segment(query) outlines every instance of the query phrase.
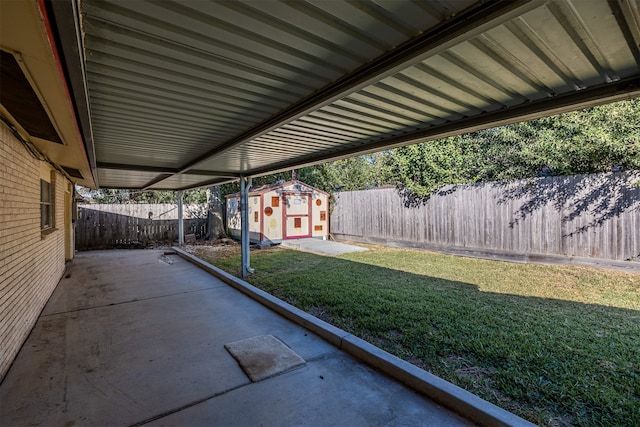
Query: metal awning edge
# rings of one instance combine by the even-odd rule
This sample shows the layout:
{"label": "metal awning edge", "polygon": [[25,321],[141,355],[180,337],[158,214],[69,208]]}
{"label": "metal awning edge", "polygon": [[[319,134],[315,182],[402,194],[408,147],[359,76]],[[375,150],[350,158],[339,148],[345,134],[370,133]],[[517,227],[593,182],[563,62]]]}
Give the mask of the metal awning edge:
{"label": "metal awning edge", "polygon": [[425,142],[447,137],[539,118],[603,104],[640,97],[640,77],[635,76],[630,78],[620,80],[616,82],[586,89],[568,94],[559,95],[551,102],[547,99],[529,102],[525,104],[475,116],[388,138],[357,147],[350,147],[343,150],[333,151],[322,156],[315,156],[313,160],[297,159],[282,163],[276,166],[263,169],[257,169],[247,172],[252,176],[260,176],[289,170],[294,167],[305,167],[325,162],[338,160],[354,156],[373,153],[385,149],[390,149],[411,144]]}

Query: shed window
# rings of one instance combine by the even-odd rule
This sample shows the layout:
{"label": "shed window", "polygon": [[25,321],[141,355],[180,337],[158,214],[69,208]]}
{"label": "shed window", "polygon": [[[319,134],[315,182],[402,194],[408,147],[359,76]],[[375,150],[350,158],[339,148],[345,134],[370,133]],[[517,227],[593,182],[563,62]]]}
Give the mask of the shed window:
{"label": "shed window", "polygon": [[278,196],[273,196],[271,199],[271,206],[274,207],[279,207],[279,203],[280,199]]}
{"label": "shed window", "polygon": [[40,182],[40,197],[41,229],[43,230],[51,228],[53,225],[53,214],[52,203],[51,184],[48,182],[41,179]]}

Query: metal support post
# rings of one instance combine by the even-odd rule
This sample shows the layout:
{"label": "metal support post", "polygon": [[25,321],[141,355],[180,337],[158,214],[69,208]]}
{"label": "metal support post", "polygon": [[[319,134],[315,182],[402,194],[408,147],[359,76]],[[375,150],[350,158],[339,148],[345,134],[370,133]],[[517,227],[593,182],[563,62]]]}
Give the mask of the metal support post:
{"label": "metal support post", "polygon": [[184,233],[183,210],[183,191],[177,191],[178,207],[178,246],[183,246],[184,240]]}
{"label": "metal support post", "polygon": [[253,273],[254,270],[250,268],[250,252],[249,248],[250,242],[249,224],[248,199],[249,190],[251,186],[251,177],[247,178],[241,175],[240,182],[241,190],[240,191],[241,225],[241,251],[242,273],[242,277],[246,278],[249,273]]}

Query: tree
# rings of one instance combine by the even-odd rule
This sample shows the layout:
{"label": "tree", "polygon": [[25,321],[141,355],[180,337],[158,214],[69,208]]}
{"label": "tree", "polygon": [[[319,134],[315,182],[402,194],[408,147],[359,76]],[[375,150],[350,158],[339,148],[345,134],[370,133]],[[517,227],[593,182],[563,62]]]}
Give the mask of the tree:
{"label": "tree", "polygon": [[222,210],[222,203],[220,186],[211,186],[206,189],[205,192],[207,207],[207,240],[215,239],[225,235],[225,227],[223,219],[224,217]]}
{"label": "tree", "polygon": [[86,189],[86,191],[80,189],[79,192],[84,198],[91,200],[96,203],[115,204],[128,203],[130,199],[130,195],[129,190],[119,189],[104,189],[94,190]]}
{"label": "tree", "polygon": [[[161,190],[147,190],[107,189],[101,189],[93,190],[82,187],[78,187],[78,192],[86,199],[92,200],[95,203],[109,204],[138,203],[147,203],[151,204],[166,203],[177,203],[177,194],[175,191]],[[189,190],[185,191],[183,200],[187,203],[192,204],[201,204],[207,202],[206,189],[202,188],[201,189]]]}
{"label": "tree", "polygon": [[414,195],[427,196],[444,184],[453,184],[471,182],[475,182],[480,179],[481,167],[478,154],[473,148],[476,141],[463,137],[452,137],[431,142],[412,145],[398,148],[385,154],[384,163],[386,175],[385,180],[394,181]]}
{"label": "tree", "polygon": [[365,155],[343,159],[301,169],[298,175],[300,180],[308,184],[327,192],[359,190],[376,186],[379,180],[376,174],[376,170],[379,154]]}

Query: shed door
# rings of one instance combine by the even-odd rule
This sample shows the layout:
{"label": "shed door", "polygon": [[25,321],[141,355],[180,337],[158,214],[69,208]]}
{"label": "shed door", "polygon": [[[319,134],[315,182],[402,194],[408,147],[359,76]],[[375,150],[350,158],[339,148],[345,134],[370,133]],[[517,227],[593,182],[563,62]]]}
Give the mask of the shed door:
{"label": "shed door", "polygon": [[309,195],[305,194],[284,194],[284,207],[283,211],[284,221],[284,238],[302,238],[311,236],[311,199]]}

